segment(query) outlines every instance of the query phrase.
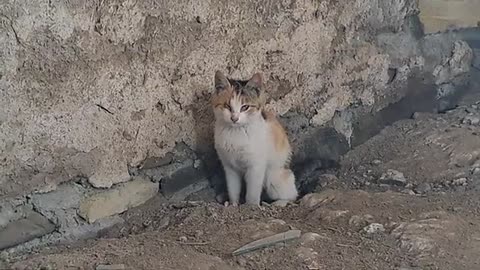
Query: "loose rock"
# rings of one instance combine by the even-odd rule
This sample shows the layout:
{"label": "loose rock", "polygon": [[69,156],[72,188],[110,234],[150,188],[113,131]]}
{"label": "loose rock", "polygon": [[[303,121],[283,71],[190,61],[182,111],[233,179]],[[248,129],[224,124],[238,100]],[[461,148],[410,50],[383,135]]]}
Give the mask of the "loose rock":
{"label": "loose rock", "polygon": [[478,125],[480,122],[480,118],[476,116],[470,115],[469,115],[465,117],[462,121],[463,124],[474,125]]}
{"label": "loose rock", "polygon": [[458,236],[456,232],[459,224],[463,224],[463,221],[457,217],[451,217],[446,213],[442,211],[436,211],[434,212],[430,212],[424,213],[419,216],[421,219],[414,221],[400,223],[392,232],[392,235],[398,239],[400,247],[406,251],[422,255],[432,252],[439,243],[438,240],[441,239],[444,241],[448,239],[455,240]]}
{"label": "loose rock", "polygon": [[423,194],[428,192],[431,191],[432,188],[430,184],[428,183],[422,183],[418,185],[415,188],[415,192],[419,194]]}
{"label": "loose rock", "polygon": [[372,223],[374,218],[373,217],[372,215],[366,214],[362,216],[357,215],[353,215],[349,220],[349,225],[357,227],[363,227],[368,225],[366,224]]}
{"label": "loose rock", "polygon": [[304,233],[301,237],[301,243],[303,244],[307,243],[314,242],[322,238],[322,236],[316,233],[310,232],[306,233]]}
{"label": "loose rock", "polygon": [[311,217],[317,219],[327,222],[330,222],[348,214],[350,212],[347,210],[333,210],[321,208],[319,208],[315,210]]}
{"label": "loose rock", "polygon": [[383,162],[380,160],[376,159],[372,161],[372,165],[373,165],[377,166],[381,164]]}
{"label": "loose rock", "polygon": [[383,225],[378,223],[372,223],[367,226],[363,228],[364,229],[362,230],[368,234],[373,234],[386,231]]}
{"label": "loose rock", "polygon": [[456,186],[460,186],[468,184],[467,183],[467,178],[463,178],[465,177],[457,179],[456,179],[452,181],[452,184]]}
{"label": "loose rock", "polygon": [[400,192],[406,194],[411,195],[415,195],[416,194],[413,190],[409,189],[405,189]]}
{"label": "loose rock", "polygon": [[382,174],[382,175],[378,181],[382,184],[394,185],[399,186],[405,186],[407,182],[407,181],[403,173],[396,170],[390,169],[388,169],[386,173]]}
{"label": "loose rock", "polygon": [[331,202],[335,199],[336,195],[336,192],[332,190],[327,190],[320,193],[314,193],[308,194],[303,197],[300,202],[301,206],[307,207],[311,208],[319,205]]}
{"label": "loose rock", "polygon": [[284,220],[280,219],[272,219],[274,220],[270,220],[268,223],[272,224],[285,225],[287,224]]}

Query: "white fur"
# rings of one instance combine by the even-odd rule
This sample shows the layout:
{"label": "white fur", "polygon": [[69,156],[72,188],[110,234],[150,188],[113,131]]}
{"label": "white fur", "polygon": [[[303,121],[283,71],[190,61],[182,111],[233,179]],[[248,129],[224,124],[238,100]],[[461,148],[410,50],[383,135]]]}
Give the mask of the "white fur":
{"label": "white fur", "polygon": [[[242,104],[236,96],[230,101],[231,111],[225,108],[215,108],[215,147],[225,171],[229,200],[232,205],[238,205],[240,197],[242,182],[244,178],[246,185],[246,203],[250,204],[259,205],[262,190],[265,186],[268,195],[275,200],[295,200],[297,197],[297,191],[295,185],[295,178],[291,170],[285,169],[285,165],[290,155],[290,148],[284,151],[279,153],[275,149],[269,125],[267,123],[262,116],[260,111],[253,113],[240,112]],[[240,119],[234,124],[231,119],[232,114]],[[282,175],[288,175],[288,177],[282,177]]]}

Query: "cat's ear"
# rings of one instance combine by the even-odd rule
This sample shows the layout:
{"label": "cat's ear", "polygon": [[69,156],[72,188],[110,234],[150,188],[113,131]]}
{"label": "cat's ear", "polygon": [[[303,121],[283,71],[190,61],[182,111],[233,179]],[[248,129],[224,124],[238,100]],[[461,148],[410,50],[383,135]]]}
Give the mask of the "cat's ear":
{"label": "cat's ear", "polygon": [[218,93],[227,89],[230,87],[230,84],[228,80],[224,74],[220,71],[216,71],[214,79],[216,93]]}
{"label": "cat's ear", "polygon": [[260,73],[255,73],[247,83],[246,86],[246,88],[252,90],[259,96],[263,88],[263,81],[262,74]]}

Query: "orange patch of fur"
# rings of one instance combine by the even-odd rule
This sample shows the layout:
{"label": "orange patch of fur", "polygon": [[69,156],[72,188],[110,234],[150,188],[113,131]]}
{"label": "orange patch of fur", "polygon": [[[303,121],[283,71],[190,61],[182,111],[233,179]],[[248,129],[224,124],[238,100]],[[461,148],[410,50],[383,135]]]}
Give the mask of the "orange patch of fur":
{"label": "orange patch of fur", "polygon": [[290,179],[292,172],[290,169],[283,169],[280,174],[279,180],[283,182],[287,182]]}
{"label": "orange patch of fur", "polygon": [[224,105],[229,103],[229,101],[233,98],[234,92],[232,89],[227,89],[217,94],[213,95],[211,102],[212,106],[215,108],[220,106],[224,106]]}
{"label": "orange patch of fur", "polygon": [[275,148],[278,152],[289,151],[290,151],[290,146],[287,135],[285,130],[273,112],[264,110],[262,113],[263,116],[269,125],[270,126],[275,147]]}

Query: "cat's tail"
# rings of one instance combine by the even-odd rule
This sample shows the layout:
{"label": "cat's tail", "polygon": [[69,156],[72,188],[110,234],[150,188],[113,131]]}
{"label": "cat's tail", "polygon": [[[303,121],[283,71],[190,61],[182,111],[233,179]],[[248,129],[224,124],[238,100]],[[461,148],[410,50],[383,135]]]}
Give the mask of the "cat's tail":
{"label": "cat's tail", "polygon": [[298,192],[295,185],[295,177],[293,173],[290,169],[282,168],[278,168],[276,169],[272,169],[267,171],[266,175],[266,179],[265,186],[267,194],[272,200],[292,201],[296,200],[298,196]]}

